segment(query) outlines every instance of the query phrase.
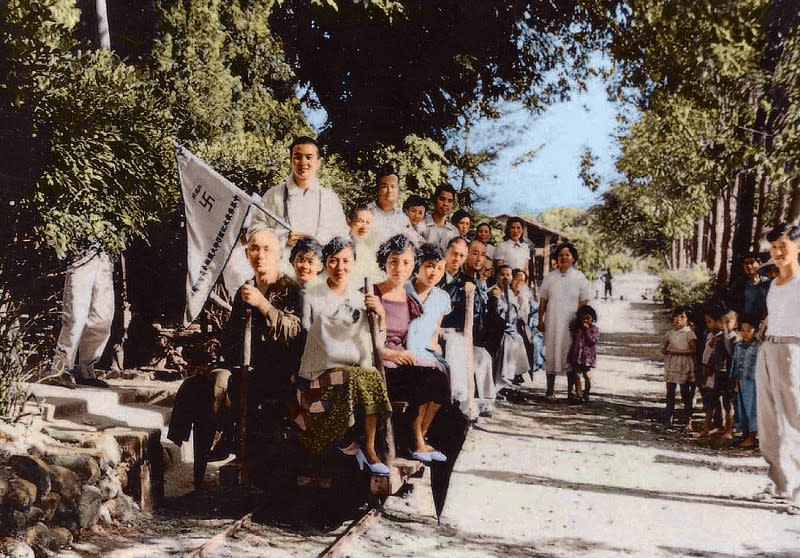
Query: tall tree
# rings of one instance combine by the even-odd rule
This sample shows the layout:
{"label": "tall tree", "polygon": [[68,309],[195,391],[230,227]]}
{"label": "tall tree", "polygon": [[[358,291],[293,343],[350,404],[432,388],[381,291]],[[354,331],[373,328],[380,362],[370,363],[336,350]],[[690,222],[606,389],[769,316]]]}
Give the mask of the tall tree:
{"label": "tall tree", "polygon": [[785,157],[776,151],[776,138],[781,138],[781,148],[796,141],[796,113],[793,121],[791,97],[798,84],[797,56],[798,11],[794,2],[783,0],[750,0],[738,2],[636,0],[629,2],[587,0],[584,5],[599,27],[607,28],[607,46],[617,65],[617,93],[633,99],[654,118],[667,120],[675,118],[671,100],[677,94],[699,111],[723,118],[728,132],[724,141],[717,141],[715,149],[702,153],[692,161],[701,170],[706,164],[705,159],[733,166],[733,171],[724,175],[727,183],[718,195],[736,190],[734,231],[722,230],[722,236],[732,233],[734,259],[752,246],[754,213],[766,211],[758,202],[770,203],[772,199],[761,192],[789,192],[794,175]]}
{"label": "tall tree", "polygon": [[434,2],[411,0],[376,7],[375,3],[339,2],[336,10],[329,3],[289,0],[271,14],[272,25],[283,39],[288,58],[300,81],[310,85],[329,118],[323,137],[350,162],[361,151],[378,142],[399,145],[411,134],[426,136],[444,145],[447,131],[457,128],[465,109],[475,105],[481,115],[491,114],[498,100],[521,100],[533,110],[566,93],[571,85],[565,77],[569,69],[584,68],[591,42],[574,1],[532,2],[517,1],[453,0]]}

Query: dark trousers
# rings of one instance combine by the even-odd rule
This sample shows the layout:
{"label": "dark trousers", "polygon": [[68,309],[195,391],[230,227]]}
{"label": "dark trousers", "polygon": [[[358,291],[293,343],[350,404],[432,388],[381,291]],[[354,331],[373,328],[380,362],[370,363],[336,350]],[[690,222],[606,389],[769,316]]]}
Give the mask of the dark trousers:
{"label": "dark trousers", "polygon": [[680,392],[684,408],[684,421],[688,421],[691,417],[693,413],[693,393],[692,386],[687,383],[678,384],[671,382],[667,382],[666,410],[664,418],[665,423],[671,424],[673,419],[675,406],[676,393],[676,389],[679,384]]}

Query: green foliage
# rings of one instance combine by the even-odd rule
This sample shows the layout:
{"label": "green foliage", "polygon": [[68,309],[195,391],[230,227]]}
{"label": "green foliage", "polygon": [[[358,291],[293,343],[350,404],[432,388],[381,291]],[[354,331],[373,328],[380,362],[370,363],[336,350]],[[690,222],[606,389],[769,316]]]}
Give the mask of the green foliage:
{"label": "green foliage", "polygon": [[162,219],[177,198],[172,167],[170,123],[163,106],[157,102],[152,87],[142,79],[136,69],[123,63],[108,51],[83,52],[74,50],[71,32],[78,19],[73,3],[42,0],[16,1],[6,4],[1,35],[8,48],[11,71],[10,93],[16,106],[25,108],[32,117],[33,134],[47,137],[49,141],[48,164],[37,182],[32,201],[39,214],[37,236],[54,249],[60,259],[92,238],[96,239],[112,254],[121,251],[130,237],[143,237],[147,224]]}
{"label": "green foliage", "polygon": [[26,334],[33,322],[21,315],[20,307],[11,300],[8,290],[0,289],[0,371],[0,420],[15,420],[19,414],[26,398],[25,382],[29,380],[37,371],[31,363],[43,347],[33,346],[26,342]]}
{"label": "green foliage", "polygon": [[659,278],[658,295],[667,303],[676,306],[701,303],[710,298],[714,289],[714,279],[705,266],[697,265],[691,268],[674,271],[660,271]]}
{"label": "green foliage", "polygon": [[401,205],[410,194],[417,194],[428,200],[438,185],[448,181],[448,161],[441,146],[431,138],[414,135],[410,135],[398,146],[379,143],[358,157],[355,163],[356,171],[348,171],[344,160],[337,156],[335,161],[336,172],[327,161],[321,177],[322,182],[335,189],[345,204],[351,206],[375,200],[375,173],[382,164],[390,164],[399,173],[401,190],[398,204]]}
{"label": "green foliage", "polygon": [[286,63],[279,41],[269,28],[268,17],[276,3],[270,0],[224,2],[217,0],[200,0],[187,3],[175,0],[159,4],[160,27],[153,51],[152,74],[176,124],[177,140],[245,190],[262,192],[283,180],[288,172],[288,146],[295,136],[312,133],[303,116],[299,100],[294,95],[294,74]]}
{"label": "green foliage", "polygon": [[575,83],[566,76],[579,77],[594,43],[573,2],[492,2],[481,0],[431,2],[416,0],[402,1],[403,12],[388,18],[366,2],[337,2],[337,10],[320,1],[287,0],[273,12],[270,22],[283,40],[287,55],[301,82],[310,84],[329,117],[324,137],[349,162],[379,142],[398,146],[411,134],[430,137],[443,144],[449,131],[457,129],[465,108],[476,107],[481,116],[492,116],[500,100],[518,100],[530,109],[539,110],[549,101],[562,98]]}
{"label": "green foliage", "polygon": [[738,2],[635,0],[586,0],[580,4],[597,28],[606,30],[606,47],[614,63],[614,95],[635,102],[643,113],[622,140],[622,154],[617,167],[626,178],[605,196],[606,210],[600,212],[606,239],[619,230],[631,231],[636,252],[664,251],[674,239],[691,237],[694,220],[708,214],[714,199],[732,189],[736,176],[757,176],[766,195],[761,199],[750,190],[741,191],[734,227],[734,252],[750,248],[753,224],[750,206],[758,213],[758,220],[769,220],[781,195],[796,187],[797,173],[793,170],[798,156],[797,99],[800,17],[794,0],[749,0]]}
{"label": "green foliage", "polygon": [[581,155],[581,158],[579,166],[579,176],[586,187],[593,192],[597,191],[600,186],[600,177],[594,170],[594,166],[597,160],[589,147],[585,147]]}
{"label": "green foliage", "polygon": [[610,245],[602,242],[598,230],[598,225],[594,213],[576,208],[555,208],[546,210],[534,219],[551,229],[564,233],[577,248],[579,255],[579,260],[576,265],[590,280],[597,277],[607,268],[611,269],[612,273],[621,273],[631,269],[631,259],[623,249],[624,243]]}

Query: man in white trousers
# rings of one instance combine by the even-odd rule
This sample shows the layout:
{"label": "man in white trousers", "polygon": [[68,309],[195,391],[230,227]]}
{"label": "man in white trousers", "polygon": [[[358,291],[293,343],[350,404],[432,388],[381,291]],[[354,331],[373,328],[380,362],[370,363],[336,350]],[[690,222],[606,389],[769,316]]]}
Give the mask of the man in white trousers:
{"label": "man in white trousers", "polygon": [[[66,273],[63,298],[62,323],[52,363],[52,372],[55,376],[54,383],[68,387],[73,383],[94,387],[109,387],[106,382],[96,377],[94,367],[102,355],[110,336],[115,309],[113,278],[113,263],[109,255],[100,247],[93,246],[81,251],[69,265]],[[75,367],[76,356],[78,361]]]}

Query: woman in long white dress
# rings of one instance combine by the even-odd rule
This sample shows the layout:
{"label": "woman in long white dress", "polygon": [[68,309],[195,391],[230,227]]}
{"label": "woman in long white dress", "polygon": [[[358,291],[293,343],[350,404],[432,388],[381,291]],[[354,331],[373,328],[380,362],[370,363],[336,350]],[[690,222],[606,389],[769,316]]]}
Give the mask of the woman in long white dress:
{"label": "woman in long white dress", "polygon": [[556,375],[568,375],[568,397],[574,397],[572,391],[576,381],[576,375],[568,362],[568,354],[571,343],[570,325],[578,308],[588,303],[591,296],[591,286],[584,274],[573,267],[578,259],[578,251],[572,243],[562,243],[557,247],[556,254],[558,266],[547,275],[541,285],[539,315],[537,329],[544,333],[545,345],[545,368],[547,379],[546,397],[551,401],[554,397],[554,390]]}

